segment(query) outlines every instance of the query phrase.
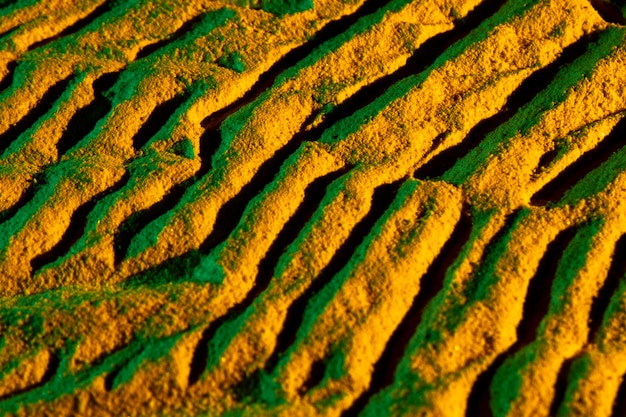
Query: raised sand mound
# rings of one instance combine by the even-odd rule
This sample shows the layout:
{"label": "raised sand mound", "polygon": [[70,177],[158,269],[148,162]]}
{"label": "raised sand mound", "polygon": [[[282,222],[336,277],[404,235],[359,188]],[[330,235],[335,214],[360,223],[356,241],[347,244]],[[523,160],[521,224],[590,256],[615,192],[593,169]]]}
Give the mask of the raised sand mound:
{"label": "raised sand mound", "polygon": [[626,183],[626,30],[622,5],[601,0],[229,0],[0,0],[0,412],[24,416],[219,415],[244,416],[401,416],[619,416],[626,412]]}

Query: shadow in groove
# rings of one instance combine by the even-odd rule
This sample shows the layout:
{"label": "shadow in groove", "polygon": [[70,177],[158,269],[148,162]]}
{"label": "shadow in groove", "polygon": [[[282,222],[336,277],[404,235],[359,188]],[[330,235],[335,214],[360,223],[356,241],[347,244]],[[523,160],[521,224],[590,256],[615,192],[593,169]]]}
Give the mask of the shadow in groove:
{"label": "shadow in groove", "polygon": [[7,394],[0,397],[0,401],[22,394],[26,393],[37,388],[42,387],[54,379],[57,374],[60,364],[60,359],[54,354],[52,352],[44,373],[44,374],[39,382],[22,389]]}
{"label": "shadow in groove", "polygon": [[329,113],[325,115],[323,121],[312,130],[311,135],[317,137],[321,136],[322,132],[338,121],[348,117],[373,102],[391,88],[394,84],[407,77],[421,72],[430,66],[453,44],[466,36],[488,17],[496,13],[505,2],[497,0],[485,0],[475,7],[466,17],[455,22],[454,29],[438,34],[427,40],[414,51],[405,64],[393,72],[382,77],[363,87],[351,96],[333,108]]}
{"label": "shadow in groove", "polygon": [[240,315],[252,306],[254,302],[269,285],[273,276],[274,270],[281,256],[287,248],[296,238],[298,234],[308,222],[321,203],[328,187],[331,183],[349,171],[353,167],[349,166],[316,179],[306,188],[304,199],[291,217],[284,225],[264,257],[259,263],[257,276],[254,285],[243,300],[233,307],[223,316],[212,322],[205,330],[193,356],[189,381],[190,386],[197,382],[207,367],[209,351],[208,345],[214,338],[216,333],[220,328]]}
{"label": "shadow in groove", "polygon": [[354,227],[347,238],[335,253],[327,265],[309,287],[298,296],[288,308],[283,326],[277,337],[275,348],[271,355],[266,362],[265,369],[271,371],[275,369],[281,358],[296,341],[299,329],[303,323],[307,307],[312,298],[321,291],[331,282],[332,278],[347,265],[357,249],[365,240],[375,225],[392,203],[401,185],[406,179],[401,180],[379,186],[374,190],[370,210]]}
{"label": "shadow in groove", "polygon": [[466,416],[492,416],[490,389],[496,372],[507,358],[511,357],[536,339],[538,330],[542,320],[548,314],[551,297],[551,290],[556,274],[559,262],[565,249],[570,243],[576,234],[578,227],[574,226],[560,232],[548,246],[538,265],[536,272],[529,282],[524,302],[522,318],[517,327],[517,340],[504,352],[499,355],[484,372],[479,375],[471,390],[468,400],[466,411]]}
{"label": "shadow in groove", "polygon": [[564,49],[561,54],[555,61],[536,71],[523,81],[509,97],[500,111],[492,116],[481,121],[472,128],[461,142],[442,151],[416,170],[414,177],[423,179],[440,177],[458,161],[465,157],[483,141],[487,135],[510,120],[517,112],[521,108],[533,100],[541,91],[545,90],[556,77],[563,66],[574,61],[585,53],[589,45],[598,39],[598,33],[594,33],[582,37]]}
{"label": "shadow in groove", "polygon": [[0,81],[0,93],[7,89],[8,88],[12,85],[15,73],[15,71],[17,67],[17,61],[12,61],[7,64],[7,68],[8,72],[6,76],[1,80]]}
{"label": "shadow in groove", "polygon": [[324,27],[314,34],[312,38],[303,44],[289,51],[260,76],[258,80],[251,89],[246,92],[240,99],[206,117],[202,122],[203,127],[210,129],[218,129],[223,120],[240,109],[256,100],[262,93],[273,85],[278,77],[287,69],[296,65],[311,54],[314,50],[327,41],[343,33],[361,18],[385,7],[392,0],[365,0],[361,6],[353,13],[342,17],[334,21],[327,23]]}
{"label": "shadow in groove", "polygon": [[176,201],[179,201],[189,185],[192,181],[192,178],[172,187],[168,193],[159,201],[153,204],[149,207],[138,211],[134,213],[121,223],[114,234],[114,244],[115,264],[117,265],[125,259],[132,239],[136,234],[154,220],[167,212]]}
{"label": "shadow in groove", "polygon": [[219,129],[205,129],[199,140],[199,157],[201,161],[201,165],[196,174],[195,175],[196,178],[201,178],[209,172],[212,168],[212,161],[221,143],[221,137]]}
{"label": "shadow in groove", "polygon": [[588,343],[593,343],[602,324],[602,321],[611,301],[611,298],[618,289],[621,280],[626,277],[626,233],[617,240],[615,247],[611,264],[606,278],[596,297],[594,299],[591,306],[590,315],[588,339]]}
{"label": "shadow in groove", "polygon": [[120,72],[105,73],[93,82],[94,98],[92,102],[81,108],[74,114],[68,123],[63,134],[56,145],[59,156],[63,155],[73,147],[93,130],[98,122],[103,118],[111,111],[112,103],[105,95],[106,91],[110,89],[115,83],[119,77]]}
{"label": "shadow in groove", "polygon": [[141,149],[151,139],[152,139],[186,100],[189,96],[186,94],[179,94],[170,99],[157,105],[147,119],[134,136],[132,140],[133,146],[136,150]]}
{"label": "shadow in groove", "polygon": [[[609,1],[603,0],[590,0],[591,4],[601,17],[608,22],[620,25],[626,25],[626,20],[621,10]],[[620,4],[623,9],[625,5],[624,2],[620,0],[614,1],[614,3]]]}
{"label": "shadow in groove", "polygon": [[530,198],[531,204],[536,205],[544,205],[550,203],[556,203],[562,198],[569,189],[581,180],[592,171],[600,166],[610,157],[616,152],[626,146],[623,139],[626,134],[626,118],[622,118],[614,127],[612,131],[604,138],[604,140],[593,149],[588,151],[571,164],[561,171],[556,177],[546,184]]}
{"label": "shadow in groove", "polygon": [[27,50],[29,51],[46,45],[51,42],[78,32],[112,9],[115,2],[111,0],[105,0],[102,4],[95,8],[93,11],[83,18],[78,20],[73,24],[67,27],[58,34],[46,39],[34,43],[29,46]]}
{"label": "shadow in groove", "polygon": [[93,210],[98,202],[107,196],[121,189],[128,183],[130,177],[127,172],[124,176],[113,185],[93,197],[88,201],[79,206],[73,213],[68,227],[59,241],[52,248],[45,252],[34,257],[30,262],[33,276],[47,265],[52,263],[69,253],[72,247],[80,238],[83,234],[88,220],[88,216]]}
{"label": "shadow in groove", "polygon": [[[19,29],[21,25],[19,23],[18,25],[10,28],[1,33],[0,34],[0,43],[5,37],[9,37],[10,36]],[[0,13],[1,15],[2,11],[0,8]]]}
{"label": "shadow in groove", "polygon": [[22,193],[17,202],[12,206],[4,211],[0,212],[0,224],[4,223],[12,218],[27,204],[33,199],[36,193],[41,186],[41,182],[45,180],[45,174],[42,172],[35,175],[33,179],[29,185]]}
{"label": "shadow in groove", "polygon": [[314,361],[311,366],[311,369],[307,378],[297,392],[301,395],[304,395],[312,389],[319,385],[323,380],[325,376],[327,367],[326,358],[322,358]]}
{"label": "shadow in groove", "polygon": [[50,87],[35,106],[21,119],[12,125],[4,132],[0,136],[0,153],[4,152],[16,139],[36,122],[36,121],[47,113],[66,90],[74,77],[73,75],[59,81]]}
{"label": "shadow in groove", "polygon": [[615,398],[613,404],[612,410],[611,417],[621,417],[626,416],[626,375],[623,375]]}
{"label": "shadow in groove", "polygon": [[121,371],[124,369],[125,363],[119,365],[105,376],[104,379],[104,390],[107,392],[112,392],[115,387],[115,381]]}
{"label": "shadow in groove", "polygon": [[183,23],[180,27],[169,36],[165,39],[160,40],[154,43],[145,46],[136,54],[135,61],[146,57],[154,53],[170,44],[175,41],[181,38],[186,34],[192,31],[197,24],[203,20],[204,14],[200,14]]}
{"label": "shadow in groove", "polygon": [[562,364],[558,374],[557,375],[557,379],[555,383],[555,393],[550,406],[550,416],[557,416],[559,408],[565,399],[568,383],[568,377],[574,361],[579,357],[575,356],[574,357],[566,359]]}
{"label": "shadow in groove", "polygon": [[472,221],[467,207],[464,207],[460,218],[452,233],[420,281],[420,288],[407,312],[390,337],[380,358],[375,364],[369,387],[355,400],[351,406],[342,413],[342,417],[357,416],[363,410],[374,395],[393,384],[396,371],[414,334],[415,334],[422,319],[422,314],[427,304],[443,289],[445,276],[449,266],[453,263],[469,240],[472,229]]}

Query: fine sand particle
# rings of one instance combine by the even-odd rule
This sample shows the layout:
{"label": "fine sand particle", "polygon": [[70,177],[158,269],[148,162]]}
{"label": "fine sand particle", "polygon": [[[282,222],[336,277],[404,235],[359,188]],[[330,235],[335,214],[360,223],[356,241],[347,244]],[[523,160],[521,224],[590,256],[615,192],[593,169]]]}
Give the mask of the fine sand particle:
{"label": "fine sand particle", "polygon": [[626,4],[601,0],[0,0],[0,414],[22,416],[356,416],[616,416],[626,414]]}

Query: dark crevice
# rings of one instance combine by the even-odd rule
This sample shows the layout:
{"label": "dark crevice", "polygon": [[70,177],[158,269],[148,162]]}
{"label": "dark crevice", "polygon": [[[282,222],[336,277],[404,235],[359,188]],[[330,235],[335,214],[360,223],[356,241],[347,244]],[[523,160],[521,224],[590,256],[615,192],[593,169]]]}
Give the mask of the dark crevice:
{"label": "dark crevice", "polygon": [[[213,126],[206,127],[199,141],[199,156],[201,160],[201,166],[192,179],[186,181],[173,187],[171,191],[159,202],[148,208],[132,215],[122,223],[115,236],[115,255],[116,263],[121,262],[126,256],[131,238],[152,221],[165,214],[176,206],[182,199],[186,190],[198,179],[211,170],[212,165],[211,161],[220,144],[220,138],[219,130]],[[155,109],[142,129],[134,137],[141,136],[144,144],[159,131],[163,124],[182,103],[180,95],[161,105],[161,110]],[[149,123],[153,123],[151,128],[146,127]],[[218,125],[222,122],[224,118],[220,118]]]}
{"label": "dark crevice", "polygon": [[0,396],[0,400],[4,400],[8,398],[16,396],[33,390],[41,387],[53,380],[57,373],[60,366],[60,361],[59,357],[52,353],[51,353],[46,369],[40,381],[34,384],[19,390]]}
{"label": "dark crevice", "polygon": [[557,379],[555,383],[555,392],[550,407],[550,416],[557,416],[559,408],[564,402],[568,385],[568,378],[572,365],[579,356],[575,356],[571,358],[565,359],[557,375]]}
{"label": "dark crevice", "polygon": [[7,9],[17,4],[20,0],[0,0],[0,12],[4,12]]}
{"label": "dark crevice", "polygon": [[325,358],[321,358],[314,361],[311,366],[311,369],[307,378],[303,384],[298,391],[301,396],[304,395],[314,388],[318,386],[324,379],[327,367],[326,363]]}
{"label": "dark crevice", "polygon": [[257,276],[254,285],[243,300],[229,310],[227,314],[212,322],[204,332],[193,356],[189,384],[197,382],[207,365],[208,351],[208,344],[214,337],[219,328],[240,315],[248,309],[265,289],[269,286],[276,266],[281,256],[289,245],[295,240],[298,234],[310,219],[325,195],[327,187],[335,180],[349,171],[350,166],[315,179],[306,189],[303,201],[283,227],[259,264]]}
{"label": "dark crevice", "polygon": [[141,357],[147,348],[145,344],[135,340],[118,344],[108,351],[100,353],[97,357],[85,363],[81,361],[84,366],[81,371],[92,371],[99,368],[101,374],[103,378],[103,387],[106,393],[113,391],[123,382],[128,381],[129,374],[128,370],[141,361]]}
{"label": "dark crevice", "polygon": [[41,386],[48,382],[52,380],[57,373],[60,365],[60,358],[51,352],[49,361],[45,372],[41,380],[38,384],[38,386]]}
{"label": "dark crevice", "polygon": [[8,71],[4,78],[0,81],[0,93],[2,92],[11,86],[13,82],[16,68],[17,68],[17,61],[12,61],[7,64],[7,71]]}
{"label": "dark crevice", "polygon": [[200,151],[198,156],[200,157],[200,168],[196,174],[196,178],[202,178],[206,173],[210,171],[213,166],[213,158],[220,146],[221,142],[221,136],[219,130],[213,129],[206,129],[200,137]]}
{"label": "dark crevice", "polygon": [[66,90],[73,78],[73,75],[62,80],[51,86],[32,109],[21,119],[12,125],[4,132],[0,136],[0,153],[5,151],[19,136],[29,128],[40,118],[47,113]]}
{"label": "dark crevice", "polygon": [[451,131],[449,130],[436,136],[433,140],[433,141],[431,145],[425,154],[425,155],[429,155],[439,148],[444,142],[445,140],[449,135]]}
{"label": "dark crevice", "polygon": [[12,218],[27,204],[33,199],[36,193],[41,186],[41,182],[44,178],[44,173],[37,173],[34,177],[28,187],[23,191],[18,200],[9,208],[1,212],[0,213],[0,224],[4,223]]}
{"label": "dark crevice", "polygon": [[494,415],[490,403],[490,394],[489,390],[496,372],[502,365],[508,356],[509,350],[504,354],[498,355],[488,368],[479,375],[473,385],[468,398],[465,415],[467,417],[481,416],[482,417],[493,417]]}
{"label": "dark crevice", "polygon": [[153,204],[149,207],[138,211],[134,213],[121,223],[114,235],[114,244],[115,264],[118,264],[126,258],[128,249],[131,241],[134,236],[151,222],[169,211],[182,197],[192,180],[186,180],[172,187],[170,191],[159,201]]}
{"label": "dark crevice", "polygon": [[113,71],[115,72],[104,73],[93,82],[92,87],[96,96],[105,96],[108,91],[113,87],[119,78],[121,71]]}
{"label": "dark crevice", "polygon": [[409,343],[422,320],[422,314],[427,304],[443,289],[445,276],[449,267],[459,255],[463,248],[469,241],[472,229],[472,219],[466,206],[451,235],[439,252],[420,281],[420,288],[409,309],[390,337],[381,356],[375,365],[369,387],[355,400],[351,406],[342,413],[342,417],[357,416],[367,405],[370,399],[376,394],[393,383],[396,371],[408,347]]}
{"label": "dark crevice", "polygon": [[598,39],[598,32],[584,36],[564,49],[555,61],[536,71],[524,80],[508,98],[501,110],[494,115],[481,121],[470,130],[467,135],[461,142],[442,151],[416,170],[414,177],[422,179],[440,177],[458,161],[465,157],[483,141],[487,135],[510,120],[517,112],[521,108],[530,102],[542,91],[546,89],[555,78],[563,66],[574,61],[585,53],[589,45]]}
{"label": "dark crevice", "polygon": [[104,378],[104,388],[106,392],[111,392],[120,384],[117,380],[119,375],[125,370],[131,361],[142,353],[144,349],[139,345],[131,344],[126,346],[121,346],[108,353],[103,356],[102,362],[108,358],[112,358],[116,353],[126,351],[125,358],[116,363]]}
{"label": "dark crevice", "polygon": [[[165,277],[182,277],[189,276],[197,265],[202,255],[208,253],[217,245],[227,239],[230,234],[236,227],[248,203],[270,183],[278,173],[282,164],[296,151],[301,144],[303,139],[297,134],[293,139],[261,165],[249,183],[244,186],[237,195],[230,200],[218,211],[213,231],[200,246],[199,250],[193,250],[168,260],[126,281],[125,285],[142,285],[152,281],[154,276]],[[200,156],[202,160],[201,168],[194,176],[194,180],[198,180],[205,173],[209,171],[212,165],[211,161],[219,145],[219,131],[215,126],[220,124],[226,116],[224,112],[222,116],[209,120],[205,119],[202,123],[205,129],[200,142]],[[159,210],[164,214],[175,207],[181,200],[183,196],[177,194],[167,199],[167,204],[163,204]],[[125,252],[123,246],[118,253]],[[308,118],[303,125],[309,122]],[[124,241],[120,237],[118,241]]]}
{"label": "dark crevice", "polygon": [[219,129],[205,129],[199,140],[199,156],[201,161],[201,165],[195,176],[198,178],[202,178],[206,174],[212,169],[212,160],[218,149],[221,143],[221,137]]}
{"label": "dark crevice", "polygon": [[545,170],[547,168],[556,160],[560,153],[559,149],[554,149],[549,151],[548,151],[542,155],[534,171],[534,176],[541,175]]}
{"label": "dark crevice", "polygon": [[69,253],[72,247],[84,233],[87,224],[88,216],[91,213],[98,202],[107,196],[121,189],[128,183],[130,177],[127,173],[113,185],[105,190],[97,194],[88,201],[79,206],[73,213],[68,227],[61,238],[59,242],[46,252],[36,256],[30,262],[33,274],[35,274],[44,267]]}
{"label": "dark crevice", "polygon": [[179,94],[170,99],[157,105],[144,123],[134,136],[132,140],[133,146],[137,151],[149,142],[169,120],[182,104],[187,100],[188,96],[187,94]]}
{"label": "dark crevice", "polygon": [[588,174],[595,169],[599,167],[614,153],[623,148],[626,144],[623,137],[626,137],[626,118],[622,118],[614,127],[610,134],[605,137],[604,140],[593,149],[585,153],[579,158],[560,172],[555,178],[546,184],[531,197],[531,204],[536,205],[543,205],[558,202],[570,188],[581,180]]}
{"label": "dark crevice", "polygon": [[135,61],[146,57],[154,53],[175,41],[181,38],[186,34],[192,31],[195,25],[201,22],[205,14],[200,14],[183,23],[180,27],[166,38],[145,46],[136,54]]}
{"label": "dark crevice", "polygon": [[[279,150],[272,159],[280,159],[283,153],[285,159],[304,141],[317,140],[325,129],[334,122],[354,112],[355,108],[360,108],[372,101],[398,80],[426,67],[436,59],[440,52],[480,23],[481,17],[486,13],[494,13],[501,5],[499,1],[490,0],[484,2],[474,10],[451,31],[425,42],[414,54],[401,69],[367,86],[338,106],[328,115],[321,124],[310,130],[304,128],[314,120],[316,115],[310,115],[301,129],[283,149]],[[200,177],[210,170],[210,162],[220,144],[220,126],[226,118],[254,100],[264,91],[272,85],[283,70],[297,64],[321,44],[334,37],[339,35],[360,18],[376,11],[389,3],[368,0],[354,13],[328,24],[322,29],[308,42],[290,51],[273,65],[270,69],[260,76],[256,84],[240,99],[206,117],[201,123],[205,130],[200,142],[203,165],[196,176]],[[243,203],[261,190],[254,183],[261,183],[261,177],[269,177],[261,171],[268,170],[273,163],[277,169],[279,164],[267,160],[254,178],[240,193],[220,210],[214,231],[202,246],[201,250],[206,253],[226,238],[236,225],[238,219],[245,208]],[[256,187],[259,191],[251,193]]]}
{"label": "dark crevice", "polygon": [[342,34],[362,17],[374,13],[388,4],[392,0],[366,0],[355,12],[328,23],[303,44],[290,50],[270,67],[267,71],[260,75],[256,83],[239,99],[227,106],[207,116],[201,123],[207,129],[218,129],[223,121],[230,115],[257,99],[262,93],[273,85],[278,77],[287,69],[296,65],[311,54],[318,47],[329,40]]}
{"label": "dark crevice", "polygon": [[46,39],[34,43],[29,46],[27,50],[29,51],[46,45],[56,40],[76,33],[83,29],[110,10],[115,2],[107,0],[97,7],[90,13],[86,16],[67,27],[58,34]]}
{"label": "dark crevice", "polygon": [[457,20],[453,29],[434,36],[426,41],[416,49],[403,66],[391,73],[382,77],[363,87],[344,101],[333,108],[331,112],[325,115],[323,121],[312,130],[312,135],[319,135],[336,122],[353,114],[358,110],[373,102],[397,82],[407,77],[421,72],[430,66],[453,44],[467,35],[484,21],[486,17],[495,14],[505,2],[497,0],[485,0],[478,5],[462,19]]}
{"label": "dark crevice", "polygon": [[27,389],[30,390],[43,386],[52,380],[56,376],[60,366],[60,358],[56,355],[54,353],[50,353],[50,357],[47,365],[46,370],[40,381]]}
{"label": "dark crevice", "polygon": [[188,386],[190,387],[197,383],[207,367],[209,351],[209,343],[215,334],[218,328],[226,322],[228,318],[223,316],[209,324],[202,333],[201,337],[197,344],[192,356],[190,364],[190,372],[188,378]]}
{"label": "dark crevice", "polygon": [[[260,75],[256,83],[241,97],[229,105],[205,117],[201,123],[205,130],[204,138],[212,138],[210,149],[214,145],[219,148],[219,130],[221,125],[226,118],[257,99],[260,95],[274,84],[276,80],[286,69],[294,66],[307,57],[318,47],[329,40],[344,33],[348,28],[364,16],[374,13],[387,5],[391,1],[366,0],[354,13],[347,15],[327,24],[315,34],[310,40],[288,52],[270,67],[267,71]],[[211,159],[203,157],[203,164],[208,164],[202,167],[200,173],[205,173],[209,171],[207,167]],[[300,132],[315,118],[309,117]],[[206,154],[212,155],[215,151],[207,150]],[[299,141],[309,140],[302,136]]]}
{"label": "dark crevice", "polygon": [[347,265],[357,249],[364,241],[375,225],[392,203],[404,179],[392,183],[381,185],[374,190],[370,210],[355,226],[347,238],[335,253],[327,265],[305,291],[288,307],[285,321],[282,328],[277,337],[275,348],[265,365],[265,370],[274,370],[280,359],[296,341],[298,330],[302,324],[309,301],[327,285],[331,282],[332,278]]}
{"label": "dark crevice", "polygon": [[[10,36],[20,28],[22,24],[17,23],[19,24],[18,25],[13,27],[11,27],[5,30],[4,32],[0,33],[0,41],[4,40],[2,39]],[[0,14],[2,14],[3,9],[0,9]]]}
{"label": "dark crevice", "polygon": [[263,162],[251,180],[243,186],[236,196],[232,198],[221,207],[217,214],[213,230],[201,245],[199,249],[201,253],[207,254],[220,243],[226,240],[238,224],[249,202],[274,180],[284,162],[297,150],[301,143],[295,140],[291,140],[274,154],[271,158]]}
{"label": "dark crevice", "polygon": [[618,289],[620,282],[626,275],[626,233],[617,240],[615,247],[611,264],[606,279],[592,303],[590,311],[590,315],[588,339],[588,343],[593,343],[600,328],[605,314],[611,301],[611,298]]}
{"label": "dark crevice", "polygon": [[503,224],[493,236],[489,240],[485,246],[480,260],[472,278],[467,283],[463,291],[468,300],[476,300],[480,291],[480,287],[484,285],[484,280],[489,280],[493,275],[494,261],[495,263],[504,249],[502,246],[507,245],[508,239],[520,220],[524,216],[524,212],[522,208],[518,208],[505,215]]}
{"label": "dark crevice", "polygon": [[466,416],[492,416],[491,404],[490,390],[495,374],[507,358],[511,357],[536,339],[538,330],[542,320],[548,315],[551,297],[551,290],[556,274],[559,262],[564,251],[576,234],[578,228],[574,226],[560,232],[548,246],[538,265],[536,272],[529,282],[523,306],[522,318],[517,326],[517,339],[505,352],[501,353],[477,379],[468,398],[468,402],[466,410]]}
{"label": "dark crevice", "polygon": [[614,400],[612,408],[611,417],[622,417],[626,416],[626,375],[623,375]]}
{"label": "dark crevice", "polygon": [[[209,118],[206,118],[200,123],[205,130],[200,139],[200,150],[199,155],[201,159],[201,166],[195,176],[196,178],[200,178],[212,169],[214,159],[221,143],[221,138],[220,127],[225,118],[230,114],[227,108],[218,112]],[[305,127],[310,124],[317,114],[313,113],[307,117],[300,127],[299,131],[295,133],[284,148],[278,150],[273,158],[276,160],[273,164],[281,164],[305,141],[310,140]]]}
{"label": "dark crevice", "polygon": [[268,287],[280,258],[289,245],[294,241],[305,226],[309,222],[313,215],[320,205],[326,193],[328,186],[334,181],[348,172],[352,167],[349,166],[316,179],[305,189],[305,197],[297,209],[283,227],[259,264],[255,286],[250,292],[244,303],[246,308]]}
{"label": "dark crevice", "polygon": [[[590,0],[590,2],[593,7],[603,19],[610,23],[621,25],[626,25],[626,20],[621,10],[610,2],[605,0]],[[624,6],[622,3],[622,7]]]}
{"label": "dark crevice", "polygon": [[182,254],[172,257],[158,264],[152,266],[128,278],[119,285],[123,288],[150,288],[161,285],[176,282],[191,280],[195,269],[199,264],[202,259],[202,257],[198,250],[190,250]]}
{"label": "dark crevice", "polygon": [[115,385],[115,381],[117,377],[124,368],[125,364],[125,363],[118,366],[110,372],[104,377],[104,388],[106,392],[110,392],[114,389]]}
{"label": "dark crevice", "polygon": [[94,97],[93,101],[80,109],[72,116],[65,129],[63,134],[56,145],[59,156],[63,155],[73,147],[93,130],[98,122],[106,116],[111,110],[112,104],[105,94],[115,83],[119,77],[120,72],[111,72],[101,76],[93,82]]}
{"label": "dark crevice", "polygon": [[[274,180],[282,165],[299,147],[302,143],[303,139],[300,134],[296,134],[288,143],[262,164],[249,182],[232,198],[221,207],[217,214],[213,231],[200,246],[199,253],[207,254],[220,243],[227,239],[230,234],[235,229],[249,202]],[[194,176],[195,181],[199,179],[212,168],[212,160],[219,146],[221,138],[217,127],[223,120],[224,114],[209,121],[202,121],[205,131],[200,139],[200,150],[201,166]],[[184,193],[168,198],[168,204],[163,206],[163,214],[175,207],[183,197]],[[195,254],[189,254],[190,258],[195,258]],[[309,123],[309,117],[302,126]]]}
{"label": "dark crevice", "polygon": [[[15,11],[16,11],[16,7],[21,0],[0,0],[0,19],[5,19],[10,22],[10,14]],[[0,34],[0,40],[3,38],[8,36],[14,32],[28,22],[20,22],[18,21],[16,26],[13,26],[6,29]]]}

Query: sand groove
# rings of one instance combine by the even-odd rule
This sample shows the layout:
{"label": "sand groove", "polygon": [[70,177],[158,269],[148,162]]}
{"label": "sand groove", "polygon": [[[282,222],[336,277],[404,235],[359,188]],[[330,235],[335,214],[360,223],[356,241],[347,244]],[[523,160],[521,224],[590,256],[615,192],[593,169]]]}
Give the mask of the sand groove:
{"label": "sand groove", "polygon": [[598,0],[274,1],[64,1],[55,6],[49,1],[0,2],[0,186],[0,295],[0,410],[6,415],[199,415],[440,415],[451,416],[620,415],[626,407],[625,219],[626,160],[624,7]]}

